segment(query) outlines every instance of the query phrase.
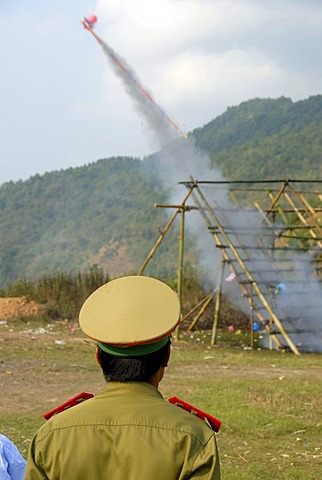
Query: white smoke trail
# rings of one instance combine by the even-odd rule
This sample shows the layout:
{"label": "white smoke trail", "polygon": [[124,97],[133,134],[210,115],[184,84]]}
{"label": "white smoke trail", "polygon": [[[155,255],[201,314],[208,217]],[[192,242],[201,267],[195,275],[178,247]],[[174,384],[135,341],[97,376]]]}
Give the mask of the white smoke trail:
{"label": "white smoke trail", "polygon": [[[306,268],[310,279],[304,284],[305,296],[292,289],[292,282],[297,275],[296,268],[283,275],[279,272],[279,263],[273,266],[273,271],[267,272],[267,260],[264,254],[256,249],[258,240],[262,233],[263,224],[261,215],[257,212],[240,209],[236,212],[236,205],[232,202],[227,186],[223,188],[213,188],[207,192],[207,199],[211,205],[216,205],[216,213],[221,216],[220,220],[230,232],[231,241],[236,245],[247,245],[248,252],[247,269],[258,273],[261,287],[268,298],[271,294],[271,288],[282,282],[287,286],[286,292],[275,296],[271,300],[275,305],[275,309],[293,333],[294,343],[305,350],[314,351],[322,351],[322,333],[321,328],[322,294],[320,285],[314,280],[311,258],[307,256]],[[209,157],[198,149],[191,137],[186,140],[179,137],[160,109],[144,95],[139,88],[141,84],[132,67],[106,44],[102,42],[103,51],[108,58],[115,73],[123,82],[125,90],[132,100],[134,107],[145,119],[151,135],[161,150],[158,156],[159,171],[164,184],[173,194],[171,199],[173,203],[181,203],[183,195],[180,189],[175,187],[178,182],[189,180],[190,176],[197,180],[225,181],[221,173],[212,166]],[[193,211],[187,218],[187,225],[198,241],[201,265],[208,273],[210,279],[216,282],[215,274],[221,261],[221,253],[216,250],[215,243],[205,226],[204,220]],[[248,305],[242,297],[236,283],[225,284],[224,293],[245,312]],[[241,278],[245,273],[237,266]],[[304,263],[301,255],[301,270]],[[311,306],[311,315],[306,314]],[[242,241],[239,232],[243,232]]]}
{"label": "white smoke trail", "polygon": [[130,97],[137,112],[141,114],[145,120],[151,135],[159,150],[161,149],[171,142],[178,138],[178,134],[166,118],[161,108],[148,98],[147,95],[152,96],[147,89],[141,89],[141,83],[133,69],[127,62],[103,41],[101,43],[103,50],[107,57],[114,72],[122,81],[126,92]]}

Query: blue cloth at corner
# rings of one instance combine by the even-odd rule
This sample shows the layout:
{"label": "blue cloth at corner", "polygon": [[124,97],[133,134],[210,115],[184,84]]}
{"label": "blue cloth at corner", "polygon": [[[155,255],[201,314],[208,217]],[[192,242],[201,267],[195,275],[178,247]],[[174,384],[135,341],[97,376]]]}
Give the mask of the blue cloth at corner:
{"label": "blue cloth at corner", "polygon": [[26,466],[26,460],[23,458],[18,449],[13,442],[9,440],[6,436],[0,434],[0,480],[23,480],[25,472]]}

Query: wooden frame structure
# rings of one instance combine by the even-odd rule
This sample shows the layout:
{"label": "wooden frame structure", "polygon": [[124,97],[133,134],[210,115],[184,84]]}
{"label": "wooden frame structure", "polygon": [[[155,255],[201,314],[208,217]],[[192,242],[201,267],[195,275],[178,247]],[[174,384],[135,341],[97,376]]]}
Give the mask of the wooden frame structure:
{"label": "wooden frame structure", "polygon": [[[222,291],[228,277],[240,286],[242,300],[247,303],[250,314],[251,333],[255,320],[267,333],[269,348],[288,349],[297,354],[308,345],[322,344],[322,290],[319,298],[319,284],[321,280],[322,250],[322,194],[319,189],[322,182],[312,182],[301,180],[271,180],[254,182],[214,181],[199,181],[190,177],[189,181],[179,182],[189,190],[180,205],[155,205],[156,207],[175,208],[175,212],[142,266],[139,274],[143,274],[145,267],[154,255],[164,236],[176,218],[180,214],[178,293],[181,298],[182,291],[182,270],[184,257],[185,213],[193,209],[198,210],[208,231],[220,252],[222,261],[218,274],[217,287],[201,304],[201,312],[205,310],[213,298],[215,298],[215,314],[211,342],[215,343]],[[201,313],[192,323],[189,328],[193,328]],[[188,200],[193,201],[193,205],[187,205]]]}

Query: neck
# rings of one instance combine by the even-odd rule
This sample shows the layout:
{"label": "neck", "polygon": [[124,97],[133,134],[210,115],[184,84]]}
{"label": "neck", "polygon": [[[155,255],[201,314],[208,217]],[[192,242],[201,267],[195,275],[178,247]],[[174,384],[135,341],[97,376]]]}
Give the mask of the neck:
{"label": "neck", "polygon": [[150,378],[147,382],[156,388],[158,388],[159,384],[161,381],[163,377],[164,373],[164,367],[160,367],[160,369],[151,377]]}

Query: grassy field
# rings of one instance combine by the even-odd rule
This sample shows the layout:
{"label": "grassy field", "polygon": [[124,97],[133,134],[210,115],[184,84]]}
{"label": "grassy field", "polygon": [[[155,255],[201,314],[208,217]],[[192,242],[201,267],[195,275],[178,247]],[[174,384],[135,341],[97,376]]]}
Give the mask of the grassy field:
{"label": "grassy field", "polygon": [[[322,354],[304,354],[298,357],[292,354],[257,349],[247,350],[248,340],[244,335],[222,334],[219,347],[209,347],[209,333],[198,332],[188,336],[183,335],[179,341],[173,343],[172,358],[160,388],[165,397],[178,396],[218,417],[223,422],[217,438],[221,459],[223,480],[251,480],[272,478],[320,480],[322,468]],[[25,456],[32,435],[43,422],[42,414],[82,391],[97,393],[105,383],[95,360],[94,345],[83,337],[80,331],[65,323],[58,323],[50,325],[28,324],[12,321],[0,326],[0,410],[1,432],[11,438]]]}

